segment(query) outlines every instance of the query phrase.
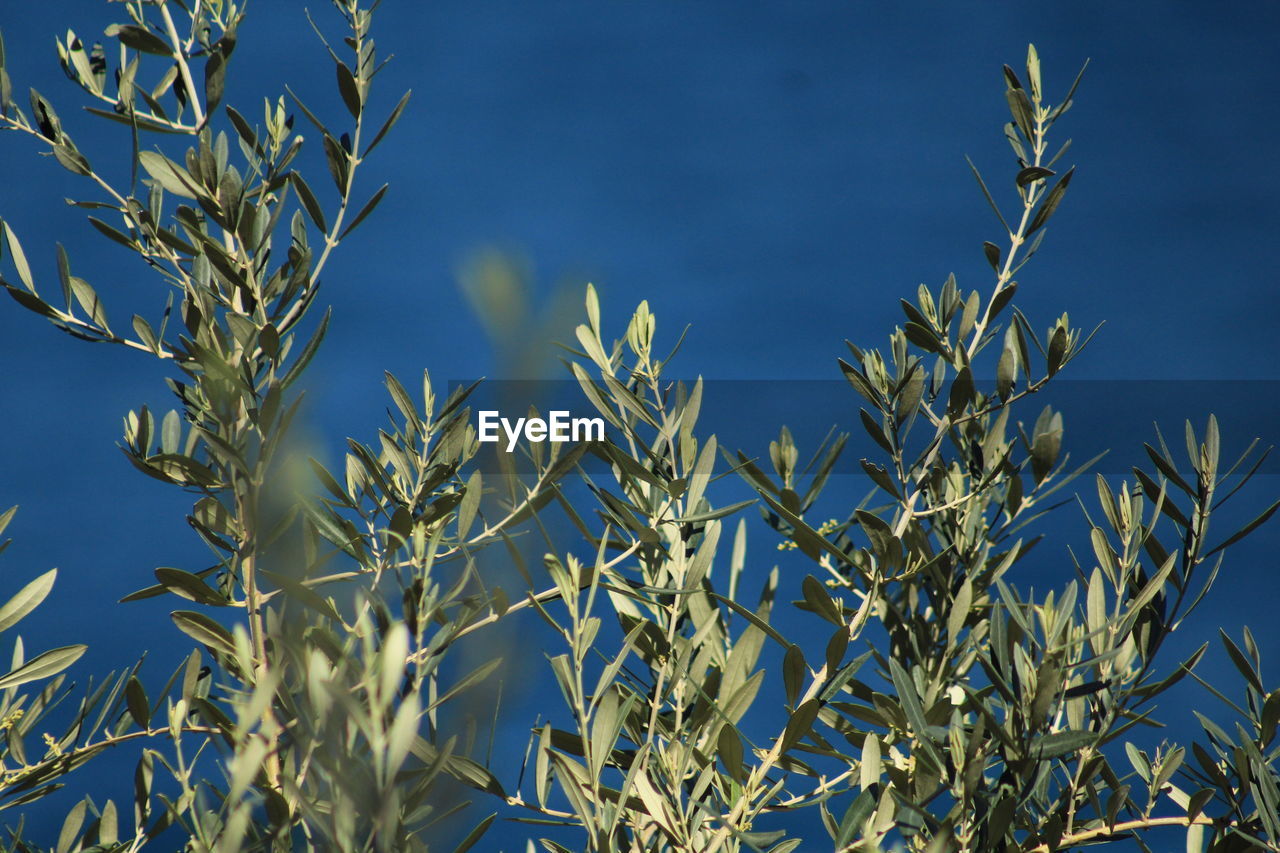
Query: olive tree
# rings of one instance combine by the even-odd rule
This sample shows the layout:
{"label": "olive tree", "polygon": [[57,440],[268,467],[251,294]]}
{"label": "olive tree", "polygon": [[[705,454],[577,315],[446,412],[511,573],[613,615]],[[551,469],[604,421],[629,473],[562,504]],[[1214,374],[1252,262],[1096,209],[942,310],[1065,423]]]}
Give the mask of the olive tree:
{"label": "olive tree", "polygon": [[[982,248],[992,272],[980,289],[920,286],[884,350],[851,344],[838,363],[878,455],[854,464],[870,491],[859,502],[826,492],[849,439],[839,432],[805,455],[785,426],[768,448],[726,448],[699,428],[704,383],[676,381],[647,302],[614,334],[592,286],[565,364],[582,397],[609,425],[605,440],[523,448],[525,465],[485,466],[467,386],[449,391],[387,376],[391,418],[370,440],[349,439],[341,467],[300,458],[289,441],[307,371],[331,319],[317,314],[320,273],[389,189],[360,190],[356,175],[408,105],[407,93],[384,115],[370,116],[370,93],[381,68],[373,39],[374,4],[335,0],[333,19],[313,24],[332,65],[343,125],[329,124],[293,93],[271,93],[262,112],[224,101],[239,29],[252,23],[234,2],[126,0],[104,46],[67,32],[57,56],[91,116],[126,128],[132,143],[125,162],[66,132],[52,100],[36,91],[20,106],[0,46],[0,121],[8,154],[29,143],[84,180],[87,223],[155,286],[153,313],[121,322],[59,244],[48,280],[31,265],[12,218],[0,219],[6,263],[0,282],[17,303],[77,339],[126,348],[164,365],[173,408],[125,413],[122,448],[135,469],[191,496],[187,521],[212,556],[206,565],[155,569],[155,582],[125,598],[179,598],[168,630],[191,641],[190,655],[165,682],[133,664],[82,690],[65,678],[85,648],[74,644],[27,656],[19,639],[0,693],[0,808],[12,816],[63,785],[83,790],[54,843],[61,851],[417,850],[474,847],[499,816],[531,829],[528,849],[614,851],[1057,851],[1113,842],[1148,847],[1153,830],[1182,828],[1189,851],[1280,850],[1276,731],[1280,690],[1266,688],[1253,636],[1221,637],[1246,686],[1229,725],[1202,716],[1204,739],[1185,745],[1148,742],[1156,698],[1195,671],[1206,647],[1178,661],[1160,651],[1209,590],[1230,547],[1269,518],[1277,503],[1227,536],[1210,537],[1209,516],[1256,472],[1263,451],[1224,461],[1216,421],[1186,429],[1186,456],[1149,444],[1150,465],[1117,485],[1100,476],[1079,494],[1094,553],[1048,594],[1030,596],[1015,581],[1046,514],[1087,467],[1067,465],[1061,411],[1029,408],[1090,340],[1063,314],[1044,327],[1018,309],[1015,294],[1072,181],[1055,134],[1081,79],[1050,101],[1033,47],[1021,72],[1003,68],[1014,166],[994,191],[977,176],[1000,229]],[[551,677],[535,720],[500,705],[487,724],[468,697],[500,675],[500,661]],[[136,754],[131,805],[105,800],[77,769],[109,749]],[[519,773],[489,763],[476,726],[528,736]],[[43,573],[0,608],[0,630],[9,630],[47,597],[56,577]],[[790,579],[746,546],[749,535],[812,561],[811,571]],[[540,625],[545,644],[482,644],[506,624]],[[14,850],[46,849],[15,820],[8,823]],[[327,174],[305,170],[304,143],[322,153]],[[795,608],[805,627],[782,630],[781,608]]]}

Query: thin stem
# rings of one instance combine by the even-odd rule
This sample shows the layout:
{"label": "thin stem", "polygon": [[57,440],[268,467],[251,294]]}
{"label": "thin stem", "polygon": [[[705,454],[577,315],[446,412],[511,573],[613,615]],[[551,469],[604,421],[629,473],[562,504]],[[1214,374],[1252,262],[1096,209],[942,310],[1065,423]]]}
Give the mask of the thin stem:
{"label": "thin stem", "polygon": [[[765,778],[783,756],[781,733],[752,772],[743,787],[743,793],[727,817],[722,821],[705,853],[718,853],[750,809]],[[803,696],[796,703],[797,708],[817,697],[835,673],[830,671],[826,662],[813,676],[813,680]],[[850,644],[856,639],[871,612],[870,604],[878,598],[873,589],[847,627],[847,639]]]}
{"label": "thin stem", "polygon": [[[120,735],[110,736],[95,743],[87,743],[80,747],[67,750],[56,756],[32,764],[14,768],[3,775],[3,786],[7,788],[20,781],[25,776],[51,763],[64,762],[84,754],[98,751],[136,740],[153,737],[171,737],[171,729],[167,726],[163,728],[149,728]],[[222,735],[223,731],[217,727],[197,725],[185,725],[180,728],[181,733],[192,734]]]}
{"label": "thin stem", "polygon": [[196,128],[202,127],[205,122],[205,114],[200,102],[200,98],[192,77],[183,45],[177,33],[175,25],[166,2],[161,2],[160,9],[167,33],[174,50],[174,58],[178,66],[180,75],[189,96],[196,122]]}
{"label": "thin stem", "polygon": [[[239,573],[245,592],[245,607],[254,661],[253,683],[260,686],[271,677],[266,647],[266,628],[262,610],[263,602],[257,586],[257,555],[256,532],[258,521],[256,494],[260,484],[257,480],[236,477],[233,483],[236,493],[236,515],[247,535],[240,545]],[[262,736],[268,741],[268,748],[264,768],[270,786],[279,790],[281,769],[278,751],[278,737],[281,727],[276,719],[272,705],[268,702],[260,719]]]}
{"label": "thin stem", "polygon": [[[363,161],[359,154],[363,129],[364,111],[362,102],[352,133],[351,150],[347,152],[348,168],[338,208],[331,228],[324,236],[324,248],[311,271],[306,289],[310,290],[315,287],[332,251],[341,241],[342,228],[352,195],[356,171]],[[301,317],[311,300],[298,298],[277,325],[281,328],[288,328]],[[362,76],[364,72],[359,62],[363,43],[361,31],[353,27],[356,43],[354,49],[357,60],[357,69]]]}
{"label": "thin stem", "polygon": [[[1204,815],[1198,815],[1194,820],[1185,816],[1177,817],[1155,817],[1136,819],[1109,825],[1105,824],[1088,830],[1064,834],[1052,848],[1046,843],[1027,849],[1023,853],[1048,853],[1052,850],[1059,850],[1105,836],[1136,830],[1168,827],[1215,826],[1219,821]],[[1267,843],[1266,850],[1280,850],[1280,847]]]}
{"label": "thin stem", "polygon": [[[985,334],[987,326],[992,317],[992,309],[997,298],[1004,290],[1012,275],[1015,268],[1014,264],[1019,248],[1024,244],[1035,207],[1044,190],[1044,179],[1031,183],[1024,196],[1022,216],[1016,229],[1010,233],[1010,249],[998,274],[996,286],[988,300],[986,308],[975,322],[970,341],[963,350],[965,364],[969,363],[976,354]],[[918,487],[911,490],[902,505],[903,511],[894,527],[894,535],[899,538],[904,535],[909,524],[917,515],[915,505],[922,492]],[[1030,140],[1034,153],[1033,165],[1040,166],[1046,149],[1045,134],[1047,129],[1044,124],[1046,113],[1037,107],[1036,126],[1033,132],[1034,139]],[[935,435],[930,444],[930,452],[939,444],[943,436],[956,424],[945,415],[938,420]],[[907,483],[903,480],[904,492]]]}
{"label": "thin stem", "polygon": [[[1002,293],[1011,278],[1015,268],[1014,264],[1018,251],[1024,243],[1028,235],[1027,231],[1036,205],[1045,189],[1045,182],[1043,178],[1031,183],[1024,197],[1024,207],[1018,227],[1010,236],[1010,249],[1006,257],[986,309],[975,323],[970,342],[965,351],[966,363],[975,355],[984,335],[988,322],[992,319],[991,310],[997,297]],[[1046,114],[1037,103],[1034,139],[1030,140],[1034,153],[1033,166],[1041,167],[1046,145],[1046,128],[1044,124]]]}

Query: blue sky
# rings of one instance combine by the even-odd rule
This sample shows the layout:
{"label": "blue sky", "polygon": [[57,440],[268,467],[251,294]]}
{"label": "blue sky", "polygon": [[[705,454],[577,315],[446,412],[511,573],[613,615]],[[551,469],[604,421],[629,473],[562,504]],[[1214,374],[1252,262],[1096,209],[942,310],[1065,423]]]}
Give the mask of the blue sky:
{"label": "blue sky", "polygon": [[[519,252],[533,269],[536,304],[549,305],[593,280],[618,331],[635,301],[648,298],[666,335],[692,323],[679,365],[685,375],[724,379],[834,379],[843,339],[877,347],[901,317],[897,300],[954,272],[965,289],[991,286],[980,243],[1000,233],[963,162],[968,153],[1007,202],[1013,195],[1000,64],[1020,66],[1029,40],[1040,48],[1050,99],[1063,92],[1086,57],[1092,64],[1057,138],[1072,137],[1077,173],[1038,258],[1020,275],[1019,306],[1042,328],[1065,310],[1077,325],[1107,324],[1070,371],[1075,380],[1165,380],[1169,404],[1202,424],[1215,381],[1248,379],[1273,396],[1277,331],[1275,237],[1280,224],[1275,102],[1280,83],[1280,9],[1273,4],[989,4],[453,2],[386,0],[374,24],[381,53],[396,53],[374,98],[388,110],[404,88],[415,92],[406,117],[366,168],[366,192],[390,180],[388,199],[327,270],[321,300],[335,306],[334,326],[310,376],[309,431],[333,454],[347,435],[370,438],[384,416],[383,369],[410,380],[425,366],[439,379],[508,375],[456,285],[458,268],[486,246]],[[168,408],[159,368],[130,354],[72,341],[14,304],[0,305],[0,387],[8,438],[0,452],[0,505],[21,504],[0,581],[6,593],[49,566],[61,567],[60,584],[39,617],[23,627],[30,646],[92,640],[82,672],[124,665],[140,652],[177,639],[160,607],[112,603],[148,582],[155,565],[199,565],[203,555],[182,522],[185,498],[135,474],[115,447],[122,414],[143,403]],[[67,245],[74,269],[98,287],[114,316],[159,309],[159,285],[89,230],[60,200],[86,188],[15,135],[0,135],[0,215],[16,227],[39,274],[53,275],[53,242]],[[254,3],[232,62],[229,101],[255,105],[290,84],[327,117],[340,116],[328,62],[305,22],[302,3]],[[120,8],[87,0],[5,5],[0,14],[15,89],[34,85],[57,105],[68,129],[92,159],[98,127],[77,114],[78,93],[57,68],[52,38],[70,27],[91,40]],[[1231,552],[1223,582],[1194,629],[1205,637],[1250,621],[1273,659],[1280,649],[1267,595],[1236,596],[1242,589],[1274,590],[1274,528]],[[1226,448],[1278,438],[1274,408],[1223,436]],[[1116,471],[1135,461],[1150,429],[1118,436]],[[1280,487],[1273,474],[1250,497],[1255,508]],[[121,153],[128,140],[108,134],[101,144]]]}

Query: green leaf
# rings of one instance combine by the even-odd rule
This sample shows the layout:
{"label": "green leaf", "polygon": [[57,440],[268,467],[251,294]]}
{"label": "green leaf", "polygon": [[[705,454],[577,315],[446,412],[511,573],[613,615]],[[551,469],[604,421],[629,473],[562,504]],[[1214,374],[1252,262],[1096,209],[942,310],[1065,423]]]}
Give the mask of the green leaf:
{"label": "green leaf", "polygon": [[1011,87],[1006,90],[1006,95],[1012,117],[1015,123],[1025,139],[1029,141],[1035,141],[1035,123],[1032,106],[1025,90],[1019,87]]}
{"label": "green leaf", "polygon": [[872,549],[878,559],[885,560],[891,565],[896,565],[900,553],[899,540],[888,523],[873,513],[862,510],[855,510],[856,519],[871,543]]}
{"label": "green leaf", "polygon": [[1067,329],[1059,324],[1054,330],[1050,339],[1048,351],[1046,358],[1047,362],[1047,371],[1049,376],[1054,376],[1061,367],[1067,351],[1068,339]]}
{"label": "green leaf", "polygon": [[54,853],[70,853],[73,844],[80,833],[84,820],[87,808],[87,801],[82,799],[70,810],[65,818],[60,831]]}
{"label": "green leaf", "polygon": [[717,754],[731,777],[740,783],[744,780],[743,760],[744,752],[741,738],[734,726],[726,725],[720,728],[717,740]]}
{"label": "green leaf", "polygon": [[310,587],[296,579],[283,574],[268,571],[260,569],[262,577],[279,588],[287,600],[295,601],[315,611],[335,623],[341,620],[333,605]]}
{"label": "green leaf", "polygon": [[37,656],[21,666],[0,678],[0,689],[8,688],[55,675],[68,667],[81,657],[87,649],[86,645],[79,644],[52,649]]}
{"label": "green leaf", "polygon": [[1061,447],[1063,432],[1061,414],[1053,412],[1046,406],[1037,422],[1037,429],[1033,438],[1031,450],[1033,477],[1038,484],[1049,474],[1057,460]]}
{"label": "green leaf", "polygon": [[463,498],[460,503],[456,520],[458,539],[465,539],[476,516],[483,492],[483,485],[482,472],[476,468],[467,480]]}
{"label": "green leaf", "polygon": [[727,606],[758,629],[763,632],[785,649],[790,647],[791,643],[769,624],[742,604],[717,593],[711,592],[711,596]]}
{"label": "green leaf", "polygon": [[281,389],[287,388],[298,378],[314,356],[326,334],[332,311],[332,307],[326,311],[312,336],[293,364],[287,372],[281,382]]}
{"label": "green leaf", "polygon": [[1205,559],[1213,555],[1246,537],[1256,529],[1271,518],[1280,507],[1280,500],[1277,500],[1258,516],[1238,530],[1237,532],[1205,554]]}
{"label": "green leaf", "polygon": [[75,174],[82,176],[90,175],[92,170],[86,158],[72,146],[64,142],[54,144],[52,150],[56,160],[65,168]]}
{"label": "green leaf", "polygon": [[359,118],[362,107],[362,101],[357,83],[349,67],[344,62],[336,62],[335,67],[339,92],[348,110],[353,118]]}
{"label": "green leaf", "polygon": [[748,678],[725,700],[719,704],[718,709],[720,715],[727,724],[736,725],[751,707],[757,696],[765,674],[764,670],[758,670]]}
{"label": "green leaf", "polygon": [[896,659],[891,657],[889,661],[890,675],[897,693],[897,697],[916,737],[923,740],[927,737],[927,731],[928,727],[922,704],[913,679]]}
{"label": "green leaf", "polygon": [[1078,752],[1082,749],[1096,742],[1099,736],[1096,732],[1078,730],[1070,730],[1047,734],[1036,739],[1031,746],[1030,757],[1036,760],[1047,760]]}
{"label": "green leaf", "polygon": [[11,254],[11,258],[20,280],[30,293],[36,294],[29,265],[24,252],[16,234],[8,224],[0,220],[0,230],[4,231],[5,239]]}
{"label": "green leaf", "polygon": [[958,328],[958,337],[961,339],[965,338],[973,328],[976,321],[981,305],[981,297],[977,290],[973,290],[965,302],[959,327]]}
{"label": "green leaf", "polygon": [[395,773],[402,765],[409,752],[420,725],[421,712],[420,695],[412,690],[402,699],[386,735],[386,765],[388,772]]}
{"label": "green leaf", "polygon": [[[634,779],[635,788],[650,818],[658,824],[672,840],[678,838],[667,802],[649,777],[647,771],[643,767]],[[577,789],[571,782],[565,786],[566,792],[573,791]],[[584,814],[581,819],[586,820],[589,816]],[[562,758],[557,753],[554,758]]]}
{"label": "green leaf", "polygon": [[1140,750],[1131,742],[1126,742],[1124,748],[1131,764],[1144,782],[1150,782],[1151,778],[1151,770],[1150,763],[1145,754]]}
{"label": "green leaf", "polygon": [[952,384],[948,399],[948,412],[954,416],[962,413],[969,404],[975,399],[975,387],[970,368],[966,364],[957,374]]}
{"label": "green leaf", "polygon": [[1224,646],[1233,663],[1249,685],[1260,694],[1265,695],[1266,691],[1259,675],[1255,668],[1245,655],[1231,639],[1224,630],[1220,628],[1219,633]]}
{"label": "green leaf", "polygon": [[874,732],[868,732],[864,738],[862,750],[859,760],[860,787],[865,792],[879,782],[882,773],[881,762],[881,749],[878,737]]}
{"label": "green leaf", "polygon": [[846,378],[858,393],[860,394],[878,410],[882,410],[883,406],[880,395],[874,389],[863,373],[840,357],[838,363]]}
{"label": "green leaf", "polygon": [[1008,224],[986,185],[979,171],[976,166],[970,158],[966,156],[966,160],[974,176],[977,181],[984,196],[991,208],[1006,231],[1012,235],[1013,231]]}
{"label": "green leaf", "polygon": [[790,717],[783,733],[781,740],[780,753],[784,754],[809,733],[821,707],[821,703],[817,698],[813,698],[800,705]]}
{"label": "green leaf", "polygon": [[629,693],[625,699],[619,700],[619,690],[605,688],[603,698],[599,703],[590,731],[590,739],[592,746],[590,770],[598,778],[617,743],[622,728],[628,721],[633,707],[638,703],[638,697]]}
{"label": "green leaf", "polygon": [[[183,130],[164,124],[150,120],[141,115],[135,114],[127,116],[93,107],[85,106],[85,111],[98,117],[130,127],[136,124],[139,129],[164,134],[184,134]],[[144,98],[148,97],[144,90],[139,92]]]}
{"label": "green leaf", "polygon": [[1036,181],[1055,175],[1056,173],[1050,169],[1038,166],[1028,166],[1020,171],[1016,177],[1016,181],[1018,185],[1024,187]]}
{"label": "green leaf", "polygon": [[258,331],[258,341],[264,353],[270,358],[275,358],[280,352],[281,341],[279,332],[272,323],[267,323]]}
{"label": "green leaf", "polygon": [[30,100],[33,116],[42,136],[56,144],[60,142],[63,136],[60,121],[52,105],[33,87],[30,91]]}
{"label": "green leaf", "polygon": [[344,239],[368,216],[373,212],[380,202],[389,188],[389,184],[384,183],[371,197],[360,210],[352,221],[343,231],[339,239]]}
{"label": "green leaf", "polygon": [[173,56],[172,47],[162,39],[145,28],[131,25],[111,24],[104,30],[104,34],[108,37],[117,39],[126,46],[145,53],[169,57]]}
{"label": "green leaf", "polygon": [[1145,585],[1128,601],[1130,613],[1137,614],[1162,590],[1177,561],[1177,554],[1172,554]]}
{"label": "green leaf", "polygon": [[[1187,483],[1178,473],[1172,462],[1162,453],[1155,450],[1150,444],[1144,443],[1144,447],[1161,474],[1189,496],[1193,497],[1197,496],[1197,490]],[[1153,497],[1158,493],[1158,489],[1150,492]]]}
{"label": "green leaf", "polygon": [[[900,306],[909,321],[931,331],[933,325],[923,311],[906,299],[900,299]],[[924,300],[928,300],[927,304],[932,308],[932,298],[927,289],[922,283],[920,293],[922,304],[926,304]]]}
{"label": "green leaf", "polygon": [[824,551],[842,562],[849,562],[849,557],[827,539],[812,528],[797,515],[765,491],[759,491],[760,496],[793,528],[792,539],[800,550],[812,559],[819,560],[819,553]]}
{"label": "green leaf", "polygon": [[802,688],[807,668],[802,650],[797,646],[793,644],[788,647],[783,660],[783,676],[787,706],[795,706]]}
{"label": "green leaf", "polygon": [[492,658],[469,672],[455,683],[451,688],[436,698],[428,705],[426,710],[430,711],[445,703],[450,699],[482,681],[486,678],[502,664],[503,660],[499,658]]}
{"label": "green leaf", "polygon": [[860,466],[870,479],[883,490],[897,499],[901,499],[901,494],[885,466],[874,463],[866,459],[860,459]]}
{"label": "green leaf", "polygon": [[909,372],[895,395],[894,408],[894,414],[898,423],[905,422],[916,412],[923,394],[925,378],[925,371],[921,363],[917,362],[909,368]]}
{"label": "green leaf", "polygon": [[69,282],[73,295],[80,306],[89,316],[94,324],[106,332],[110,333],[105,310],[95,290],[84,280],[76,276],[70,276]]}
{"label": "green leaf", "polygon": [[144,728],[148,727],[150,723],[150,705],[143,687],[139,680],[134,676],[130,676],[125,687],[126,704],[130,714],[137,723]]}
{"label": "green leaf", "polygon": [[21,589],[0,609],[0,632],[6,631],[15,625],[42,603],[52,589],[57,573],[57,569],[52,569],[30,582]]}
{"label": "green leaf", "polygon": [[867,434],[887,453],[893,453],[893,447],[880,424],[876,423],[876,419],[864,409],[859,409],[858,412],[859,419],[863,425],[863,429],[867,430]]}
{"label": "green leaf", "polygon": [[1260,744],[1265,747],[1270,744],[1275,735],[1280,718],[1280,689],[1272,691],[1267,697],[1259,716]]}
{"label": "green leaf", "polygon": [[183,633],[214,651],[231,657],[235,656],[235,644],[230,632],[214,620],[203,614],[190,611],[176,611],[170,615],[176,625]]}
{"label": "green leaf", "polygon": [[1203,449],[1202,469],[1205,473],[1207,478],[1212,479],[1217,472],[1220,453],[1220,434],[1216,417],[1210,413],[1204,438]]}
{"label": "green leaf", "polygon": [[983,247],[984,254],[993,271],[999,272],[1002,258],[1001,253],[1001,249],[995,244],[984,240]]}
{"label": "green leaf", "polygon": [[349,155],[338,142],[329,133],[324,133],[322,137],[322,145],[331,175],[339,194],[345,195],[348,189],[347,185],[350,174],[350,159]]}
{"label": "green leaf", "polygon": [[98,837],[100,843],[110,848],[118,842],[118,817],[116,808],[112,800],[107,800],[104,806],[99,820]]}
{"label": "green leaf", "polygon": [[998,360],[996,381],[997,389],[997,395],[1001,401],[1006,401],[1011,394],[1016,380],[1017,368],[1017,357],[1012,347],[1006,346]]}
{"label": "green leaf", "polygon": [[845,627],[845,620],[841,610],[822,583],[811,575],[806,575],[802,581],[802,592],[805,602],[812,611],[827,621],[837,626]]}
{"label": "green leaf", "polygon": [[1064,195],[1074,172],[1074,167],[1065,173],[1049,192],[1044,201],[1037,210],[1027,231],[1026,237],[1045,225],[1056,210]]}
{"label": "green leaf", "polygon": [[1061,104],[1052,111],[1049,118],[1052,123],[1054,121],[1071,106],[1074,94],[1089,64],[1089,60],[1087,58],[1076,76]]}
{"label": "green leaf", "polygon": [[227,63],[235,42],[233,31],[227,31],[209,53],[204,70],[205,108],[207,115],[211,116],[221,102],[224,95]]}
{"label": "green leaf", "polygon": [[230,603],[224,595],[215,590],[194,574],[173,567],[159,567],[153,571],[160,584],[179,596],[200,604],[215,606],[228,606]]}
{"label": "green leaf", "polygon": [[381,141],[385,136],[398,121],[412,94],[412,89],[405,92],[387,119],[369,144],[366,148],[363,156],[367,156]]}
{"label": "green leaf", "polygon": [[179,454],[169,454],[161,453],[147,457],[144,461],[133,460],[142,468],[159,479],[185,485],[195,485],[205,487],[216,487],[219,483],[219,478],[210,468],[195,460]]}
{"label": "green leaf", "polygon": [[260,151],[257,134],[247,120],[237,111],[232,107],[228,105],[224,109],[238,136],[248,145],[256,151]]}
{"label": "green leaf", "polygon": [[957,646],[971,607],[973,598],[973,589],[972,578],[967,577],[962,584],[949,610],[947,622],[948,647],[953,648]]}
{"label": "green leaf", "polygon": [[926,327],[913,322],[907,322],[903,328],[903,332],[907,339],[927,352],[938,353],[942,351],[942,345],[938,335]]}
{"label": "green leaf", "polygon": [[[993,295],[986,315],[985,322],[988,327],[995,320],[1014,297],[1018,285],[1016,281],[1011,281]],[[1021,347],[1025,350],[1025,344]]]}
{"label": "green leaf", "polygon": [[864,788],[849,806],[841,820],[835,840],[836,849],[845,850],[860,834],[866,821],[876,810],[876,796],[872,790]]}
{"label": "green leaf", "polygon": [[1039,56],[1034,44],[1029,44],[1026,64],[1031,91],[1033,100],[1039,102],[1042,95],[1041,80],[1041,69]]}
{"label": "green leaf", "polygon": [[[1205,806],[1212,801],[1217,792],[1212,789],[1202,789],[1188,799],[1187,808],[1187,814],[1188,820],[1193,820],[1201,814]],[[1194,849],[1198,852],[1203,848],[1198,846]]]}
{"label": "green leaf", "polygon": [[473,847],[482,837],[496,818],[497,814],[496,812],[489,815],[482,820],[475,826],[455,849],[454,853],[465,853]]}
{"label": "green leaf", "polygon": [[[1088,582],[1086,602],[1086,622],[1090,633],[1100,633],[1106,624],[1108,619],[1106,604],[1105,591],[1101,569],[1095,567]],[[1093,640],[1095,648],[1100,648],[1101,640]]]}
{"label": "green leaf", "polygon": [[147,173],[167,192],[186,198],[193,199],[197,198],[198,186],[187,170],[170,160],[163,154],[153,151],[139,151],[138,156],[139,162]]}
{"label": "green leaf", "polygon": [[753,499],[731,504],[727,506],[696,513],[692,513],[681,517],[672,523],[685,524],[709,521],[729,516],[757,502]]}
{"label": "green leaf", "polygon": [[119,230],[92,216],[88,216],[87,218],[91,225],[102,234],[113,241],[132,250],[136,250],[137,246],[136,242],[131,238]]}
{"label": "green leaf", "polygon": [[323,233],[328,233],[328,227],[322,208],[308,184],[298,172],[294,171],[289,174],[290,181],[309,216],[318,229]]}

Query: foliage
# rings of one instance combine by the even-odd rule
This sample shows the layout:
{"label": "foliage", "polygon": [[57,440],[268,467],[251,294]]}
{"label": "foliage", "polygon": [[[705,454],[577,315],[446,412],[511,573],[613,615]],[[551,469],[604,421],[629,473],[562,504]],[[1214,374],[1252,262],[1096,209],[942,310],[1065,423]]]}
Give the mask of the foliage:
{"label": "foliage", "polygon": [[[1015,305],[1016,277],[1035,253],[1072,180],[1047,138],[1072,103],[1078,78],[1056,107],[1045,101],[1034,47],[1023,78],[1005,67],[1018,207],[1010,218],[978,176],[1004,234],[983,247],[994,274],[988,292],[921,288],[884,352],[852,345],[839,367],[862,402],[860,423],[882,454],[859,462],[873,492],[829,522],[814,523],[848,436],[833,435],[806,464],[784,426],[766,464],[698,432],[703,383],[672,383],[647,303],[638,306],[620,340],[610,337],[593,287],[567,363],[589,404],[611,425],[607,441],[529,450],[530,470],[483,471],[466,387],[440,399],[425,372],[419,399],[388,374],[392,419],[371,444],[351,439],[341,471],[299,462],[288,443],[303,373],[322,342],[329,318],[309,319],[329,255],[376,208],[387,186],[357,203],[355,175],[406,107],[407,93],[379,123],[367,114],[377,63],[370,6],[335,0],[346,35],[326,41],[347,126],[330,127],[294,95],[267,102],[260,125],[223,97],[244,9],[230,2],[127,1],[110,51],[68,33],[57,54],[97,117],[129,129],[128,169],[96,169],[40,92],[19,108],[0,48],[0,125],[35,140],[92,187],[88,223],[129,252],[165,290],[154,315],[111,326],[104,299],[56,249],[59,298],[44,295],[11,223],[0,222],[14,280],[0,279],[13,299],[76,338],[125,347],[164,363],[177,407],[163,414],[141,407],[125,416],[123,452],[137,470],[191,494],[189,523],[213,556],[208,566],[155,569],[155,583],[125,598],[180,597],[173,624],[195,647],[159,690],[137,665],[87,688],[60,736],[47,735],[42,756],[23,744],[75,690],[59,674],[85,650],[73,645],[26,658],[19,639],[0,702],[0,809],[19,808],[82,777],[72,771],[110,747],[137,749],[131,824],[115,803],[81,799],[66,816],[55,850],[125,851],[180,844],[187,850],[427,850],[466,819],[459,851],[478,844],[498,813],[545,827],[544,850],[773,850],[1052,851],[1145,837],[1159,827],[1183,827],[1189,851],[1280,850],[1276,732],[1280,690],[1267,690],[1253,637],[1221,638],[1247,685],[1234,733],[1202,715],[1205,742],[1143,749],[1132,737],[1153,722],[1153,700],[1194,671],[1205,649],[1169,666],[1157,653],[1210,589],[1229,547],[1270,517],[1276,503],[1231,536],[1210,540],[1209,515],[1258,469],[1253,446],[1224,470],[1216,421],[1186,433],[1186,464],[1160,441],[1131,484],[1096,478],[1097,509],[1086,512],[1094,560],[1076,563],[1077,579],[1039,598],[1016,588],[1013,571],[1037,543],[1036,526],[1079,473],[1062,453],[1063,415],[1045,407],[1028,431],[1011,415],[1069,365],[1089,340],[1062,314],[1042,335]],[[529,722],[500,709],[490,728],[530,732],[524,764],[514,780],[479,756],[473,695],[501,669],[496,655],[472,667],[459,650],[535,613],[549,629],[548,667],[565,707]],[[756,503],[767,529],[816,565],[795,587],[808,629],[785,636],[773,616],[790,584],[747,555],[747,508]],[[318,191],[304,176],[291,108],[315,126],[333,190]],[[0,630],[11,628],[50,592],[52,571],[30,582],[0,610]],[[829,842],[790,833],[771,817],[797,812]],[[496,560],[524,582],[517,596],[504,592],[487,569]],[[542,665],[529,648],[509,646],[518,667]],[[530,540],[546,545],[538,571],[525,564]],[[19,821],[10,831],[15,849],[34,850]],[[278,485],[312,479],[297,495]]]}

